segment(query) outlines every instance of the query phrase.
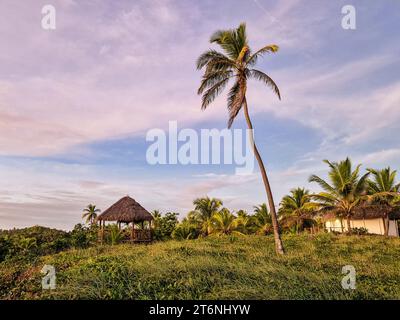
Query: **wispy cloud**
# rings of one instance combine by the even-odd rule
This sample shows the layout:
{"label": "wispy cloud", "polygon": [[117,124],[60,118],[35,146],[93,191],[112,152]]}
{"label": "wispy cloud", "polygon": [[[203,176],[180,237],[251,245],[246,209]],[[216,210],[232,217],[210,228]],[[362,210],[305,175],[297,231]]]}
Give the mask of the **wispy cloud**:
{"label": "wispy cloud", "polygon": [[[296,0],[274,1],[264,0],[220,2],[202,1],[111,1],[101,0],[86,2],[53,0],[57,12],[57,30],[51,33],[40,28],[41,1],[22,2],[7,0],[0,4],[3,17],[0,22],[0,227],[19,226],[37,223],[69,228],[78,220],[83,206],[92,201],[103,209],[127,193],[138,199],[145,207],[184,212],[191,208],[193,198],[206,194],[226,198],[226,205],[234,209],[244,208],[250,210],[254,204],[266,201],[262,183],[257,174],[241,177],[211,167],[203,172],[183,170],[178,166],[169,168],[141,167],[134,157],[129,165],[115,161],[117,151],[105,146],[107,161],[101,164],[83,160],[100,158],[92,144],[128,138],[143,139],[146,130],[157,127],[166,128],[169,120],[177,120],[180,127],[212,126],[226,121],[225,97],[219,98],[207,112],[201,112],[196,90],[201,74],[195,70],[194,63],[198,55],[209,47],[208,38],[213,31],[247,21],[252,46],[257,47],[272,43],[280,45],[279,54],[266,56],[259,66],[272,76],[281,88],[283,98],[281,102],[264,86],[254,83],[249,87],[249,102],[255,122],[267,115],[276,120],[282,128],[259,125],[256,129],[256,136],[270,172],[272,184],[277,200],[291,188],[300,185],[315,188],[306,181],[311,173],[324,173],[323,158],[338,160],[348,155],[365,166],[400,165],[396,136],[400,129],[400,84],[396,70],[400,68],[399,43],[391,36],[400,24],[392,13],[396,5],[388,1],[375,2],[369,11],[364,1],[353,1],[360,15],[358,30],[347,32],[340,27],[340,3]],[[308,148],[302,151],[297,142],[285,140],[285,132],[299,127],[308,128],[318,137],[319,144],[299,132]],[[272,152],[266,141],[283,145],[289,150],[297,150],[289,156]],[[138,148],[132,152],[144,152]]]}

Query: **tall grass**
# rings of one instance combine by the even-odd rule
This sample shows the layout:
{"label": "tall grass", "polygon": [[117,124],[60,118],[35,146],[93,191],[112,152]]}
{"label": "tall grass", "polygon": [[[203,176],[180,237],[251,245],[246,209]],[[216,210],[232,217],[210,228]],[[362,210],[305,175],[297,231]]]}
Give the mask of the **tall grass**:
{"label": "tall grass", "polygon": [[[287,254],[283,256],[277,256],[274,251],[273,237],[254,236],[238,237],[229,236],[191,240],[161,242],[148,245],[131,245],[101,246],[80,250],[72,250],[54,255],[42,257],[35,262],[20,266],[4,263],[0,265],[0,294],[1,298],[106,299],[400,299],[400,240],[375,236],[335,236],[331,234],[321,234],[316,236],[306,235],[288,235],[284,237]],[[45,264],[55,265],[57,273],[57,289],[53,291],[42,291],[40,269]],[[357,269],[356,290],[345,290],[341,287],[342,271],[343,265],[352,265]]]}

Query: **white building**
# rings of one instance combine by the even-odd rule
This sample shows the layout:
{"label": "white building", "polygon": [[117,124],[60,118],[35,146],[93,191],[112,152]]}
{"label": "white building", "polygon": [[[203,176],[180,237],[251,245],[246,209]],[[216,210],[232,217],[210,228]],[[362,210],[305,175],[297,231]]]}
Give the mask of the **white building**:
{"label": "white building", "polygon": [[[351,216],[350,223],[351,228],[366,228],[370,234],[374,234],[385,235],[385,214],[376,206],[372,206],[368,207],[360,208]],[[339,232],[346,232],[348,229],[347,219],[339,217],[333,212],[328,212],[323,217],[325,228],[330,232],[334,231]],[[392,210],[388,215],[389,220],[388,223],[388,235],[390,236],[399,237],[399,228],[400,212]]]}

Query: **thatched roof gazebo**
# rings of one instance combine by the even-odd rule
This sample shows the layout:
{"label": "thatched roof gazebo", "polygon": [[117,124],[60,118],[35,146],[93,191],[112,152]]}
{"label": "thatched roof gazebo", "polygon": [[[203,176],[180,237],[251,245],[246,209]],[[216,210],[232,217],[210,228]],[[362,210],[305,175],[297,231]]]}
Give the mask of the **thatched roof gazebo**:
{"label": "thatched roof gazebo", "polygon": [[[132,223],[131,241],[137,242],[140,241],[152,241],[151,232],[151,221],[153,220],[153,216],[144,208],[137,202],[129,196],[125,196],[119,200],[97,217],[96,221],[98,222],[101,227],[100,238],[103,243],[105,222],[108,221],[116,221],[120,229],[121,223],[125,223],[127,224]],[[139,223],[142,225],[142,229],[135,229],[135,224]],[[147,230],[144,225],[147,220],[148,224]]]}

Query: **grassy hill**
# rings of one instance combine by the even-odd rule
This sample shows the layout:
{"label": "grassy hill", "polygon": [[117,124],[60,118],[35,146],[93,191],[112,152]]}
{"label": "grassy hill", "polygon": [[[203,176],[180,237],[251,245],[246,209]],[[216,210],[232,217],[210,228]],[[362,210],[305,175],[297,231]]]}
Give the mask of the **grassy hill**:
{"label": "grassy hill", "polygon": [[[321,234],[316,236],[306,235],[285,235],[284,240],[288,255],[281,257],[275,255],[273,248],[273,238],[257,236],[208,238],[195,240],[161,242],[148,245],[134,245],[98,246],[92,248],[66,251],[57,254],[34,258],[33,260],[7,261],[0,263],[0,299],[37,299],[50,298],[77,299],[81,298],[96,299],[394,299],[400,299],[400,239],[375,236],[337,236],[330,234]],[[57,289],[50,291],[41,289],[41,268],[46,264],[54,265],[57,272]],[[343,265],[353,265],[357,272],[356,290],[345,290],[341,288],[342,270]]]}

